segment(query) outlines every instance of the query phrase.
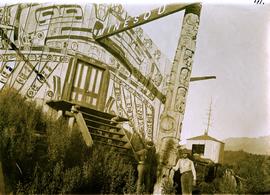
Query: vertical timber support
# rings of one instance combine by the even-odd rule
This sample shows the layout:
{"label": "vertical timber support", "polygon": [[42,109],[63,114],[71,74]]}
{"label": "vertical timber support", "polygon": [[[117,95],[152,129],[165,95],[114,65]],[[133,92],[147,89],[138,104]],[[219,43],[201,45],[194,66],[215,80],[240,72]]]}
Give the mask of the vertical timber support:
{"label": "vertical timber support", "polygon": [[5,194],[5,188],[4,175],[3,171],[2,162],[1,153],[0,155],[0,194]]}
{"label": "vertical timber support", "polygon": [[177,156],[177,147],[179,143],[182,125],[182,122],[184,118],[186,99],[188,92],[189,85],[192,67],[196,44],[196,39],[198,31],[200,14],[201,8],[201,4],[193,4],[187,7],[185,10],[181,33],[178,43],[171,71],[170,76],[166,98],[165,107],[160,119],[160,128],[158,134],[158,153],[160,157],[160,163],[157,175],[157,181],[154,190],[154,194],[160,194],[164,193],[162,190],[163,181],[166,179],[172,179],[170,175],[170,168],[175,165]]}
{"label": "vertical timber support", "polygon": [[86,123],[82,114],[78,109],[79,109],[79,106],[77,105],[73,105],[71,109],[71,112],[66,114],[70,116],[69,121],[69,127],[72,129],[75,123],[76,122],[82,135],[83,139],[88,147],[92,147],[93,143],[93,141],[90,133]]}
{"label": "vertical timber support", "polygon": [[93,141],[91,135],[84,119],[82,113],[78,112],[74,114],[75,116],[76,121],[79,127],[79,129],[81,132],[81,133],[86,145],[89,147],[92,147],[93,143]]}

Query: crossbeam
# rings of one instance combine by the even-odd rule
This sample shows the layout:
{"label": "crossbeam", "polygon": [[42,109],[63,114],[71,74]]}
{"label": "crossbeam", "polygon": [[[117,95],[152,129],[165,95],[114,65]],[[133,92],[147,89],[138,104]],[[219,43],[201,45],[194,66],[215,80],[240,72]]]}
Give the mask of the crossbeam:
{"label": "crossbeam", "polygon": [[190,78],[190,82],[199,81],[203,80],[216,79],[216,76],[204,76],[200,77],[192,77]]}
{"label": "crossbeam", "polygon": [[171,4],[167,5],[164,5],[160,7],[147,12],[135,17],[129,17],[124,21],[120,23],[104,28],[101,28],[104,26],[100,24],[95,25],[95,29],[97,32],[95,36],[94,35],[95,40],[98,40],[110,37],[111,36],[116,34],[127,30],[150,22],[166,16],[185,9],[189,6],[194,5],[192,4]]}

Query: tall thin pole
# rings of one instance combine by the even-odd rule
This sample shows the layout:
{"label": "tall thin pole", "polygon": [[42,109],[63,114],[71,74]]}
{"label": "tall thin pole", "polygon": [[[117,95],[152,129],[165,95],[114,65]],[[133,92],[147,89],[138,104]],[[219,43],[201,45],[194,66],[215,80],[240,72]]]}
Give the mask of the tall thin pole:
{"label": "tall thin pole", "polygon": [[179,143],[182,125],[185,109],[186,99],[188,92],[189,85],[192,67],[196,44],[196,40],[198,31],[200,14],[201,8],[201,4],[192,4],[185,9],[184,19],[183,20],[181,34],[178,43],[172,67],[166,96],[166,100],[163,113],[161,114],[160,123],[160,128],[158,134],[158,146],[157,150],[160,157],[160,164],[158,170],[157,176],[157,180],[154,191],[155,194],[162,194],[162,184],[166,178],[170,175],[169,171],[171,167],[175,165],[177,156],[177,147]]}
{"label": "tall thin pole", "polygon": [[211,121],[212,109],[212,98],[210,103],[208,115],[207,127],[204,133],[206,135],[208,135],[209,130],[211,125]]}
{"label": "tall thin pole", "polygon": [[5,194],[5,185],[4,176],[2,162],[1,153],[0,156],[0,194]]}

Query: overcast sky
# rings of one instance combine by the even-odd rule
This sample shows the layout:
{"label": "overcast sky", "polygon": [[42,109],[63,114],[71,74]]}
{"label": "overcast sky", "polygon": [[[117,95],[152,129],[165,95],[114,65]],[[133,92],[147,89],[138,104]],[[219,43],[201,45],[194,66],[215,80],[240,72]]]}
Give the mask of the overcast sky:
{"label": "overcast sky", "polygon": [[[270,8],[269,4],[264,5],[248,4],[233,5],[225,4],[203,4],[196,51],[192,73],[193,76],[213,75],[218,76],[216,80],[193,82],[190,85],[181,140],[203,134],[207,124],[207,115],[211,99],[213,100],[212,124],[209,133],[212,136],[222,140],[231,137],[253,137],[270,135],[270,116],[269,112],[270,106],[270,39]],[[180,31],[180,26],[183,16],[183,11],[142,26],[148,34],[165,54],[171,59],[173,59],[176,46]],[[128,12],[132,15],[137,15],[159,6],[157,5],[131,5],[125,5]]]}

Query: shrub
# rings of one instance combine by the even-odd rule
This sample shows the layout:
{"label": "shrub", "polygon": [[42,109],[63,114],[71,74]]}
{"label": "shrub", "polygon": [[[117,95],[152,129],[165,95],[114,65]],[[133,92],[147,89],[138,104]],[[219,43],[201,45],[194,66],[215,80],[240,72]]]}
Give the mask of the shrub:
{"label": "shrub", "polygon": [[43,113],[41,108],[38,108],[33,101],[28,101],[16,92],[10,89],[7,89],[0,92],[0,155],[3,166],[6,188],[6,193],[13,192],[28,194],[48,194],[71,193],[118,193],[123,194],[124,192],[131,193],[135,192],[136,183],[134,159],[130,157],[122,155],[114,149],[101,145],[95,145],[90,149],[85,145],[78,129],[76,126],[72,129],[68,128],[66,119],[53,120]]}
{"label": "shrub", "polygon": [[162,187],[162,194],[175,194],[176,190],[176,186],[174,186],[174,184],[172,180],[168,177],[162,179],[162,185],[161,183]]}

